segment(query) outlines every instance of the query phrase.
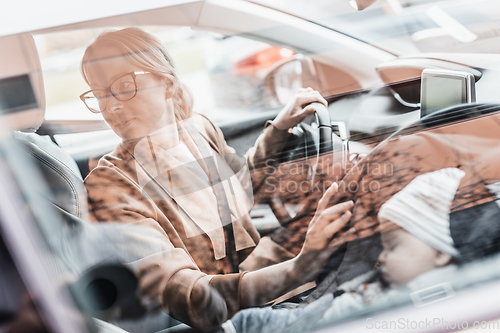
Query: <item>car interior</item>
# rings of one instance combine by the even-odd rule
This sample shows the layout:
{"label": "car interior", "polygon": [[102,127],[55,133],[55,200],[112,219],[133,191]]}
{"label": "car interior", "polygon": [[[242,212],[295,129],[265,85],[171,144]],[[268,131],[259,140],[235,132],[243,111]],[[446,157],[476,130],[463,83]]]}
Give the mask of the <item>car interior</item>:
{"label": "car interior", "polygon": [[[275,64],[267,73],[263,86],[280,106],[278,92],[291,87],[281,87],[277,76],[290,75],[286,66],[293,62],[299,62],[302,69],[301,83],[310,82],[311,86],[322,87],[329,104],[328,109],[318,105],[314,116],[293,129],[294,138],[277,159],[286,167],[287,163],[303,160],[305,164],[343,164],[342,177],[348,173],[347,166],[363,162],[374,148],[396,138],[482,119],[500,113],[500,105],[491,102],[477,93],[476,86],[491,84],[495,77],[489,72],[466,66],[452,60],[445,60],[404,57],[383,62],[376,67],[383,86],[366,89],[354,83],[343,88],[328,85],[329,75],[323,69],[329,66],[313,57],[295,56],[291,59]],[[2,141],[13,142],[36,166],[44,184],[33,186],[53,208],[55,219],[41,218],[44,213],[30,207],[45,246],[57,252],[52,243],[56,236],[50,234],[56,228],[66,228],[65,215],[84,221],[89,219],[86,190],[83,183],[85,177],[105,151],[92,150],[92,155],[80,152],[72,155],[60,147],[55,136],[63,134],[110,130],[101,120],[75,121],[45,121],[46,95],[38,50],[35,41],[30,33],[2,37],[2,45],[8,45],[0,57],[0,113],[2,117]],[[123,330],[106,322],[118,312],[140,318],[145,311],[133,296],[138,288],[136,279],[125,266],[105,263],[91,267],[68,283],[71,296],[67,306],[88,316],[103,319],[78,318],[65,324],[78,326],[101,332],[122,332]],[[296,227],[307,214],[287,211],[286,203],[296,204],[301,198],[289,196],[269,202],[257,200],[258,207],[252,213],[256,224],[261,220],[279,220],[275,224],[263,223],[259,230],[264,235],[271,235],[287,244],[292,253],[297,244],[291,242],[292,234],[303,227]],[[221,122],[220,126],[228,143],[242,153],[248,149],[260,132],[263,125],[276,114],[275,109],[246,118]],[[463,268],[459,275],[454,271],[436,280],[452,284],[456,290],[469,287],[478,281],[490,281],[500,277],[500,271],[495,270],[500,259],[496,256],[484,262],[478,262]],[[360,272],[343,273],[327,271],[339,268],[342,258],[364,245],[360,243],[354,246],[340,249],[318,281],[316,291],[331,283],[331,274],[337,274],[338,283],[356,277]],[[373,311],[380,311],[405,306],[413,299],[399,296]],[[22,305],[12,303],[12,309],[0,309],[0,325],[13,319]],[[380,242],[377,235],[368,239],[369,249],[376,249],[369,259],[374,266],[380,250]],[[6,242],[5,246],[11,254],[22,255],[23,249],[14,242]],[[26,292],[25,286],[8,287],[20,300]],[[302,302],[314,289],[287,301]],[[305,317],[292,328],[300,332],[309,318]],[[349,74],[330,66],[330,70],[349,79]],[[325,73],[323,78],[310,78],[311,71]],[[274,214],[270,218],[268,210],[261,208],[263,203],[268,204]],[[11,261],[2,257],[4,244],[0,241],[0,260]],[[25,281],[29,290],[37,283]],[[349,318],[359,317],[360,313],[354,311]],[[19,169],[16,180],[25,171]],[[350,160],[352,155],[357,155],[356,160]],[[186,330],[184,325],[177,326]],[[174,326],[180,323],[172,321]]]}
{"label": "car interior", "polygon": [[[10,57],[19,57],[14,74],[12,70],[4,77],[0,79],[1,84],[6,90],[13,89],[23,94],[13,94],[2,106],[3,119],[8,132],[13,131],[10,137],[3,137],[3,146],[11,144],[11,150],[21,150],[16,153],[27,162],[26,168],[17,171],[22,174],[33,173],[42,176],[28,189],[43,198],[40,209],[48,205],[54,207],[50,214],[40,211],[33,212],[42,236],[42,244],[49,246],[59,260],[64,257],[57,245],[57,229],[72,228],[66,217],[70,216],[88,223],[88,215],[87,196],[80,171],[72,157],[59,147],[47,137],[35,133],[42,120],[45,110],[41,72],[37,51],[32,37],[28,34],[13,37],[13,43],[9,51]],[[117,263],[113,264],[102,262],[85,270],[78,279],[74,279],[67,287],[74,299],[68,301],[67,306],[79,309],[93,316],[106,319],[114,312],[126,312],[132,302],[138,302],[132,297],[137,289],[137,280],[130,270]],[[117,327],[96,319],[86,325],[103,332],[124,332]],[[9,301],[13,308],[1,318],[3,323],[15,318],[17,312],[24,310],[20,305]],[[12,298],[18,302],[26,292],[11,285],[9,292],[16,294]],[[21,244],[11,243],[9,250],[15,253],[18,251],[23,252]],[[139,306],[135,311],[140,313],[144,310]],[[46,296],[42,292],[41,300]],[[15,274],[17,270],[10,270]],[[38,297],[34,302],[39,302]]]}

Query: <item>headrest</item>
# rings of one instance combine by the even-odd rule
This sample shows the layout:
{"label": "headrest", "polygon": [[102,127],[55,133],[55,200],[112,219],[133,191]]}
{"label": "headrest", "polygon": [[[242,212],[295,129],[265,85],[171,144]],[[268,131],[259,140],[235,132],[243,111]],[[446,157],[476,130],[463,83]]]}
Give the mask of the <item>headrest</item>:
{"label": "headrest", "polygon": [[9,131],[16,131],[33,132],[37,130],[44,120],[45,106],[45,96],[40,61],[35,43],[33,37],[27,33],[0,37],[0,47],[2,51],[0,53],[0,123]]}

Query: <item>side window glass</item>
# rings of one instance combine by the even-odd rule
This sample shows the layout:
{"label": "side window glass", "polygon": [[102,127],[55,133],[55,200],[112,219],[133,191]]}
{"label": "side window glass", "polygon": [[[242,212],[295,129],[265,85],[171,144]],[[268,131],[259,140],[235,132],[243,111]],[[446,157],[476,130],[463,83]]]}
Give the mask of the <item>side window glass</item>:
{"label": "side window glass", "polygon": [[[190,89],[194,98],[196,111],[207,115],[214,121],[225,118],[229,113],[233,117],[237,116],[236,110],[245,112],[269,108],[263,98],[263,81],[268,70],[277,63],[293,56],[294,52],[288,49],[238,36],[226,36],[206,31],[194,30],[188,27],[141,27],[155,34],[164,44],[172,57],[183,81]],[[47,105],[46,120],[101,120],[103,115],[90,113],[79,99],[79,95],[89,89],[81,76],[79,65],[85,49],[103,30],[94,29],[74,32],[52,33],[34,36],[39,48],[44,77]],[[64,146],[64,138],[59,136],[58,140]]]}
{"label": "side window glass", "polygon": [[[236,121],[262,111],[280,108],[275,98],[266,98],[265,81],[266,74],[277,64],[292,57],[295,53],[288,49],[238,36],[226,36],[208,31],[196,30],[189,27],[140,27],[145,30],[152,33],[162,41],[173,60],[183,83],[189,88],[193,96],[195,112],[207,115],[215,124],[229,120]],[[76,31],[48,33],[34,36],[40,55],[46,94],[46,123],[39,133],[50,135],[55,142],[74,157],[84,177],[90,171],[99,157],[114,150],[121,139],[103,122],[103,116],[89,111],[78,97],[90,89],[81,76],[80,63],[86,48],[105,29],[88,29]],[[244,142],[230,142],[242,154],[254,143],[251,139]],[[254,131],[253,140],[260,132]]]}

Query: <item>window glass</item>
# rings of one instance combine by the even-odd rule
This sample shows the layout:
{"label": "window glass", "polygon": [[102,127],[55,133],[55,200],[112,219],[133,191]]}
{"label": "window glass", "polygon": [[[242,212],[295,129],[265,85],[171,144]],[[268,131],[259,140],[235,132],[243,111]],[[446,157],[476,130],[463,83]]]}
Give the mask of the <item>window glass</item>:
{"label": "window glass", "polygon": [[[266,107],[262,99],[262,82],[267,70],[278,62],[290,58],[295,53],[285,48],[279,47],[237,36],[226,36],[215,33],[184,27],[144,27],[145,30],[153,33],[161,40],[172,57],[184,83],[189,87],[194,97],[196,111],[209,116],[216,121],[230,114],[235,117],[234,110],[249,111],[265,109]],[[74,32],[53,33],[34,36],[39,49],[44,77],[47,102],[46,120],[65,119],[102,119],[102,116],[90,113],[77,97],[88,89],[80,73],[79,65],[85,49],[102,30],[83,30]]]}
{"label": "window glass", "polygon": [[347,1],[334,2],[326,0],[316,0],[312,2],[303,0],[281,1],[258,0],[258,2],[304,17],[372,44],[399,55],[423,52],[484,53],[498,53],[498,14],[500,10],[500,4],[495,0],[380,0],[368,8],[360,12],[355,11]]}
{"label": "window glass", "polygon": [[78,303],[71,293],[71,288],[77,279],[74,268],[78,265],[72,260],[66,261],[72,254],[61,250],[60,235],[64,227],[50,202],[57,186],[49,190],[37,164],[27,152],[30,144],[24,141],[24,145],[10,136],[3,136],[0,140],[0,154],[2,191],[0,195],[5,198],[1,203],[0,264],[0,330],[7,332],[38,332],[36,333],[70,330],[77,332],[87,332],[92,325],[82,313]]}
{"label": "window glass", "polygon": [[[224,218],[237,220],[248,216],[236,210],[254,206],[244,227],[253,225],[258,230],[236,246],[242,251],[250,247],[257,232],[262,239],[252,256],[238,268],[219,263],[210,267],[215,251],[197,251],[191,258],[181,251],[189,264],[199,255],[215,277],[212,284],[217,287],[217,275],[228,270],[252,270],[298,256],[320,198],[333,181],[339,182],[339,193],[328,202],[328,206],[351,199],[354,205],[351,222],[331,239],[332,253],[315,281],[276,301],[273,307],[255,308],[237,313],[233,325],[247,324],[276,331],[303,332],[374,315],[404,305],[412,308],[448,300],[468,288],[498,279],[500,232],[498,145],[499,106],[492,105],[458,105],[449,93],[438,105],[455,107],[450,114],[437,112],[428,118],[420,119],[420,80],[402,80],[386,85],[378,66],[384,64],[387,76],[420,68],[422,63],[409,59],[410,66],[374,61],[378,46],[397,55],[433,51],[462,52],[477,46],[479,51],[495,51],[495,35],[483,39],[475,28],[497,24],[479,8],[470,11],[471,1],[382,1],[362,13],[354,13],[347,2],[316,1],[318,8],[297,0],[295,12],[329,28],[336,29],[370,44],[346,43],[354,47],[318,54],[297,54],[290,49],[234,35],[227,35],[185,27],[143,27],[160,39],[172,56],[182,80],[192,92],[196,110],[221,127],[229,145],[244,154],[262,132],[265,121],[273,118],[298,87],[311,85],[329,99],[328,113],[320,127],[313,115],[289,132],[267,127],[280,141],[265,146],[273,153],[257,163],[250,180],[242,162],[225,146],[224,160],[238,165],[240,186],[257,183],[249,201],[228,187],[233,210]],[[48,243],[53,242],[71,270],[84,277],[89,264],[101,254],[127,263],[136,273],[149,246],[165,251],[167,239],[154,228],[139,228],[134,224],[154,222],[161,209],[183,216],[175,220],[166,215],[161,223],[178,223],[193,248],[198,243],[188,238],[209,234],[211,226],[184,222],[193,215],[203,220],[211,212],[223,219],[216,190],[185,201],[195,207],[189,212],[169,196],[165,183],[174,188],[169,168],[157,164],[157,156],[151,147],[160,147],[168,141],[143,141],[132,148],[146,148],[151,159],[134,160],[122,170],[116,172],[117,157],[102,162],[107,166],[86,189],[93,192],[90,204],[103,215],[84,216],[86,211],[77,220],[63,212],[64,227],[44,233]],[[115,149],[122,139],[101,124],[103,116],[89,111],[78,97],[88,89],[78,69],[85,49],[103,30],[98,29],[36,35],[44,75],[47,105],[45,133],[74,158],[84,179],[95,166],[101,156]],[[178,287],[152,299],[145,297],[137,302],[147,306],[105,314],[105,319],[132,331],[141,331],[142,325],[158,330],[179,324],[159,308]],[[191,167],[179,193],[186,194],[199,178],[217,183],[201,164],[192,163],[197,152],[184,142],[173,149],[171,160]],[[492,98],[496,73],[482,68],[477,96]],[[149,268],[159,285],[165,286],[162,263]],[[446,29],[447,16],[462,25],[460,36]],[[333,130],[331,149],[320,155],[326,140],[324,130]],[[72,198],[47,179],[48,193]],[[383,218],[382,205],[394,198],[392,210]],[[45,215],[35,202],[29,202],[35,214]],[[365,321],[365,328],[377,328],[382,324]],[[172,312],[174,317],[187,322],[185,314]],[[220,179],[219,185],[226,185],[235,178]],[[213,244],[212,233],[201,244]],[[243,227],[236,225],[232,241]],[[274,5],[283,8],[287,2],[278,0]],[[384,53],[384,60],[401,60]],[[87,224],[91,221],[128,222]],[[210,206],[200,207],[204,200],[212,200]],[[43,227],[51,219],[36,220]],[[128,119],[116,125],[126,128]],[[220,245],[218,255],[229,248]],[[218,291],[211,306],[217,306]],[[471,33],[481,37],[467,40]],[[449,168],[444,174],[431,174]],[[311,306],[297,306],[301,301]],[[402,129],[386,142],[382,141]],[[142,165],[149,161],[150,170]],[[150,317],[142,317],[146,309]]]}

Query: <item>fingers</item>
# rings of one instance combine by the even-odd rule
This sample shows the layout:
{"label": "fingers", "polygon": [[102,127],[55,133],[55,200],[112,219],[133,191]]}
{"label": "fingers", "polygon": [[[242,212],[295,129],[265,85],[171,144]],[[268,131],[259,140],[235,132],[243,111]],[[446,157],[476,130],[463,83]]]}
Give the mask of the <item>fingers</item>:
{"label": "fingers", "polygon": [[314,89],[310,87],[306,87],[308,88],[300,88],[296,91],[299,93],[303,92],[307,92],[314,91]]}
{"label": "fingers", "polygon": [[327,206],[332,196],[336,193],[337,193],[338,187],[338,185],[335,181],[327,190],[323,195],[323,197],[319,200],[317,208],[317,211],[322,212]]}
{"label": "fingers", "polygon": [[326,107],[328,106],[328,102],[323,98],[319,92],[315,90],[310,87],[306,88],[300,88],[297,92],[297,104],[302,105],[309,104],[314,102],[318,102],[322,104]]}
{"label": "fingers", "polygon": [[333,238],[335,234],[339,232],[348,223],[352,216],[352,213],[349,211],[347,211],[342,214],[340,218],[337,219],[333,222],[327,225],[324,229],[324,231],[325,235],[329,235]]}
{"label": "fingers", "polygon": [[343,214],[348,211],[354,206],[354,202],[351,200],[346,202],[340,203],[328,208],[321,212],[321,217],[320,215],[321,220],[323,220],[327,223],[329,223],[337,219]]}
{"label": "fingers", "polygon": [[326,107],[328,107],[328,103],[319,92],[309,87],[310,88],[304,89],[299,89],[297,93],[297,104],[303,105],[315,102],[318,102],[322,104]]}
{"label": "fingers", "polygon": [[280,112],[274,120],[274,125],[280,129],[287,129],[292,127],[304,120],[304,118],[315,111],[314,107],[308,105],[314,102],[322,103],[326,108],[328,104],[327,101],[323,98],[319,92],[309,87],[307,88],[300,88],[295,95]]}
{"label": "fingers", "polygon": [[314,113],[316,111],[314,106],[310,105],[306,106],[303,110],[305,114],[305,115],[309,115]]}
{"label": "fingers", "polygon": [[319,92],[315,91],[311,92],[306,92],[298,95],[297,98],[297,104],[300,105],[304,105],[309,104],[314,102],[318,102],[322,104],[326,107],[328,106],[328,105],[327,101],[323,98]]}
{"label": "fingers", "polygon": [[346,202],[340,203],[328,208],[321,211],[319,207],[314,217],[311,221],[310,225],[313,227],[318,228],[318,230],[324,229],[328,225],[335,221],[337,219],[341,217],[344,213],[348,211],[354,206],[354,202],[352,200]]}

